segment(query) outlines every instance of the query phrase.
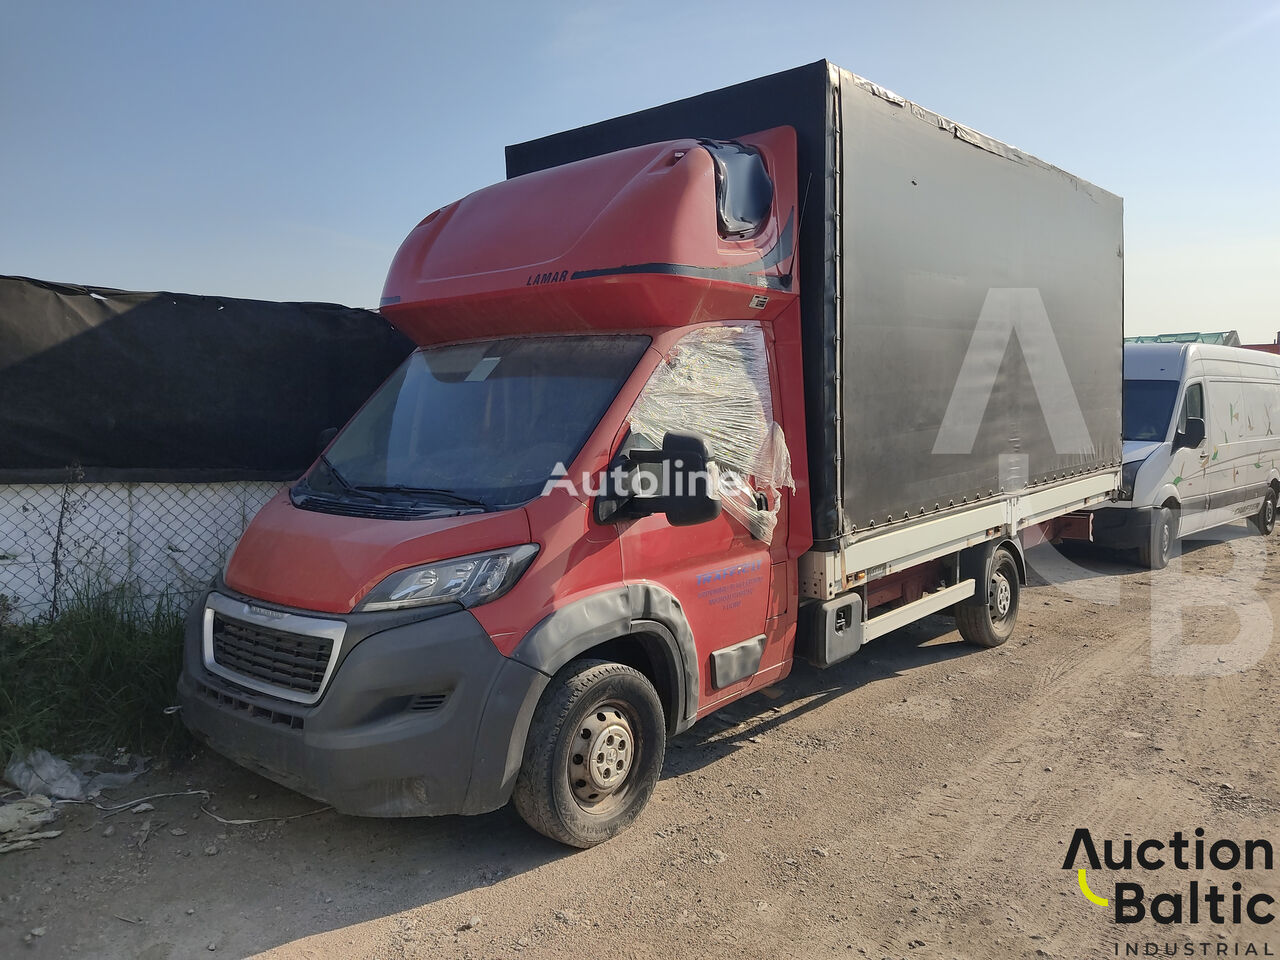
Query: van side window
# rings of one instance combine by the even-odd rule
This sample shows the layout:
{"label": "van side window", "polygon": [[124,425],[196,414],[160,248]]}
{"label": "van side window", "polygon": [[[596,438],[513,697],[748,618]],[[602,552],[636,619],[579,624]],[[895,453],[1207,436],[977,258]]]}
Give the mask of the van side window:
{"label": "van side window", "polygon": [[1187,386],[1183,408],[1180,415],[1178,429],[1180,433],[1185,431],[1188,418],[1204,419],[1203,384],[1199,382]]}
{"label": "van side window", "polygon": [[777,520],[783,486],[794,489],[788,452],[781,427],[774,420],[766,347],[761,327],[754,325],[738,327],[721,326],[696,329],[683,337],[645,385],[630,414],[631,444],[645,443],[657,450],[667,431],[690,432],[702,438],[719,469],[718,490],[725,511],[745,526],[755,539],[770,543]]}

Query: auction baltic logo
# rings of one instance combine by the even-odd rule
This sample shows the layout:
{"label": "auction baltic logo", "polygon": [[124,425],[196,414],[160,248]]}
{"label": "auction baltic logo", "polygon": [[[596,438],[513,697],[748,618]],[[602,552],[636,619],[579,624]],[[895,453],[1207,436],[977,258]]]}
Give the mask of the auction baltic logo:
{"label": "auction baltic logo", "polygon": [[[1169,839],[1105,839],[1100,850],[1088,828],[1075,829],[1061,868],[1076,871],[1080,892],[1094,905],[1113,908],[1112,918],[1116,924],[1131,925],[1148,918],[1156,924],[1270,925],[1274,920],[1275,897],[1248,888],[1240,879],[1224,884],[1179,878],[1152,891],[1157,881],[1147,875],[1167,870],[1201,874],[1211,871],[1244,871],[1252,885],[1252,874],[1273,870],[1273,845],[1265,839],[1206,839],[1205,828],[1196,828],[1190,836],[1176,830]],[[1269,943],[1132,943],[1116,944],[1116,956],[1276,956]],[[1114,872],[1143,871],[1138,879],[1116,880],[1108,892],[1097,875],[1103,870]],[[1094,871],[1092,884],[1087,871]]]}

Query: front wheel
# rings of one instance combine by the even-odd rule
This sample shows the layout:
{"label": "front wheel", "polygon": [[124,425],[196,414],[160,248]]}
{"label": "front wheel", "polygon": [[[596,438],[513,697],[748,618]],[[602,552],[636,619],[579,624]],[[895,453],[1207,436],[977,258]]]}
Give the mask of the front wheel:
{"label": "front wheel", "polygon": [[660,776],[665,750],[666,729],[662,705],[652,683],[640,672],[623,664],[598,660],[573,661],[553,677],[536,708],[528,736],[523,763],[512,796],[517,811],[530,826],[546,836],[572,846],[587,848],[611,838],[634,821],[648,800]]}
{"label": "front wheel", "polygon": [[1249,520],[1262,536],[1269,536],[1275,528],[1277,495],[1273,488],[1269,488],[1257,515]]}
{"label": "front wheel", "polygon": [[978,584],[975,596],[955,606],[955,620],[962,638],[968,642],[982,647],[995,647],[1004,644],[1012,634],[1016,623],[1020,593],[1020,579],[1016,560],[1008,547],[1001,547],[993,553],[990,563],[990,573],[985,591]]}
{"label": "front wheel", "polygon": [[1163,507],[1157,509],[1147,543],[1138,547],[1138,556],[1140,564],[1152,570],[1164,569],[1168,564],[1177,535],[1177,521],[1173,510]]}

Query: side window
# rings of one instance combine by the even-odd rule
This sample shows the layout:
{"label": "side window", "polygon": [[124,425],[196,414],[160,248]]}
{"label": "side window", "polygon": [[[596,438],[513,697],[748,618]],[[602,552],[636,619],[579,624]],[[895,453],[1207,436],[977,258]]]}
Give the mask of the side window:
{"label": "side window", "polygon": [[755,326],[709,327],[695,330],[684,336],[650,378],[629,415],[633,438],[657,449],[668,431],[692,433],[702,438],[719,470],[719,490],[723,508],[757,538],[770,543],[777,519],[782,487],[794,488],[785,438],[775,420],[763,331]]}
{"label": "side window", "polygon": [[1188,418],[1195,418],[1204,419],[1203,383],[1197,382],[1188,386],[1179,420],[1178,428],[1180,432],[1185,431]]}

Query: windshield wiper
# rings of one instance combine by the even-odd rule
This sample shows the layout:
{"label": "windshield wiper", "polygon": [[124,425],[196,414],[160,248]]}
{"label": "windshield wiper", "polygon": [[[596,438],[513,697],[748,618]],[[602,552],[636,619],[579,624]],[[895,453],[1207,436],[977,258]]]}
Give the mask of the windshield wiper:
{"label": "windshield wiper", "polygon": [[458,494],[451,490],[440,488],[418,487],[402,484],[393,484],[389,485],[362,485],[351,488],[364,493],[397,493],[411,496],[416,495],[425,495],[442,497],[461,505],[477,507],[487,512],[490,510],[490,505],[483,501]]}
{"label": "windshield wiper", "polygon": [[377,502],[378,498],[372,494],[350,483],[323,453],[319,459],[344,492],[352,493],[368,501]]}

